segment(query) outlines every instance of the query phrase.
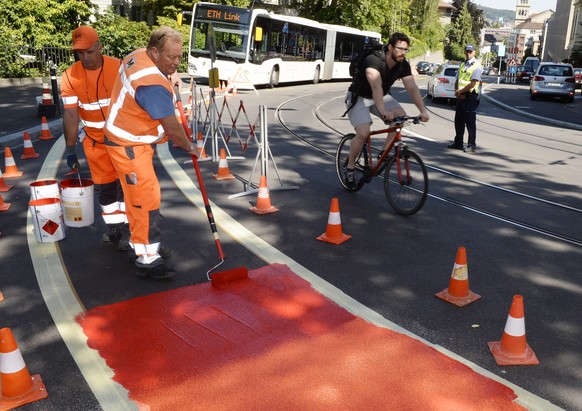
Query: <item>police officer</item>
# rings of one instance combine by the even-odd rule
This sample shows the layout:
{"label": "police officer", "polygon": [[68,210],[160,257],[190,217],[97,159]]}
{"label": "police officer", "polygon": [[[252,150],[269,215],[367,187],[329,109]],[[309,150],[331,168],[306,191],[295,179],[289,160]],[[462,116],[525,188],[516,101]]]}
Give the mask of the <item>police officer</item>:
{"label": "police officer", "polygon": [[[476,111],[479,99],[479,87],[483,70],[482,66],[475,57],[475,47],[471,44],[466,44],[465,51],[466,60],[459,67],[455,84],[455,95],[457,99],[455,111],[455,135],[454,142],[448,146],[448,148],[462,150],[469,153],[474,153],[476,150]],[[468,136],[468,143],[466,147],[463,146],[463,139],[465,127],[467,128]]]}

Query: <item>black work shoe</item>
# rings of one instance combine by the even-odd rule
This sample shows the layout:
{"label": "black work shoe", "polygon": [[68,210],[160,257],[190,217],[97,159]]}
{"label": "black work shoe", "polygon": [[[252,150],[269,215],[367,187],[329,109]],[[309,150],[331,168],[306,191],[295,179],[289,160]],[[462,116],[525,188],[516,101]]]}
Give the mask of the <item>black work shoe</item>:
{"label": "black work shoe", "polygon": [[127,224],[122,224],[119,228],[119,239],[117,245],[118,252],[119,251],[127,251],[131,249],[130,244],[129,246],[130,238],[130,234],[129,225]]}
{"label": "black work shoe", "polygon": [[453,143],[449,145],[448,144],[447,148],[452,149],[463,150],[463,145],[459,145],[455,143]]}
{"label": "black work shoe", "polygon": [[475,153],[476,151],[476,146],[472,145],[468,145],[464,150],[465,153]]}
{"label": "black work shoe", "polygon": [[102,234],[102,242],[109,242],[116,243],[120,240],[121,236],[121,234],[119,231],[119,226],[117,225],[107,225],[107,230],[106,232]]}
{"label": "black work shoe", "polygon": [[154,264],[136,264],[137,270],[136,272],[138,276],[144,278],[163,279],[170,278],[176,275],[176,271],[173,269],[166,266],[163,262],[159,263],[155,260]]}
{"label": "black work shoe", "polygon": [[[158,254],[163,258],[161,259],[167,259],[171,257],[173,253],[171,249],[169,248],[164,247],[160,246],[158,250]],[[135,263],[137,259],[134,249],[130,247],[128,251],[128,258],[130,263]]]}
{"label": "black work shoe", "polygon": [[355,179],[355,170],[351,170],[347,169],[346,170],[344,174],[344,178],[346,185],[348,189],[355,189],[357,186]]}

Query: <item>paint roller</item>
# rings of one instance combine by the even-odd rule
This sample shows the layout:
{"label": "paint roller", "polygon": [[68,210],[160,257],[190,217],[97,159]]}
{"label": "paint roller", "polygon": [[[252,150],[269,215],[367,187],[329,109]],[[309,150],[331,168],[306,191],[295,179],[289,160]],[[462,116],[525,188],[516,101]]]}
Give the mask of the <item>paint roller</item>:
{"label": "paint roller", "polygon": [[[225,257],[218,234],[215,221],[209,201],[196,155],[192,154],[192,159],[199,186],[203,199],[207,216],[217,249],[218,253],[219,263],[207,271],[207,277],[211,282],[213,286],[217,286],[241,279],[248,278],[248,269],[245,267],[240,267],[215,273],[211,275],[210,273],[224,263]],[[182,124],[186,135],[191,142],[192,140],[183,109],[179,87],[176,83],[175,88],[175,94]]]}

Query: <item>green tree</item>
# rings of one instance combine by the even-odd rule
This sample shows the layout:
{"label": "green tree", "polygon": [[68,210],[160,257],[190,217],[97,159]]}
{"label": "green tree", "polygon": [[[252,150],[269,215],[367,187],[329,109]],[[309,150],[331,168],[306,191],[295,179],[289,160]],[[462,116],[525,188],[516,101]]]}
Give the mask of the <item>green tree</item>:
{"label": "green tree", "polygon": [[111,56],[122,58],[134,50],[147,45],[151,31],[145,22],[135,22],[114,13],[112,8],[108,8],[105,13],[98,15],[96,21],[93,25],[100,35],[100,40],[104,47],[104,52]]}
{"label": "green tree", "polygon": [[442,43],[445,36],[445,32],[443,27],[440,23],[438,9],[439,0],[413,0],[410,6],[409,11],[411,17],[410,22],[410,33],[416,41],[412,44],[411,56],[420,55],[424,54],[428,51],[436,50],[442,47]]}
{"label": "green tree", "polygon": [[473,34],[472,27],[472,17],[469,11],[467,3],[465,3],[456,18],[450,26],[448,38],[448,44],[446,44],[444,52],[445,58],[450,60],[457,61],[464,60],[464,48],[466,44],[470,44],[477,45],[476,38]]}

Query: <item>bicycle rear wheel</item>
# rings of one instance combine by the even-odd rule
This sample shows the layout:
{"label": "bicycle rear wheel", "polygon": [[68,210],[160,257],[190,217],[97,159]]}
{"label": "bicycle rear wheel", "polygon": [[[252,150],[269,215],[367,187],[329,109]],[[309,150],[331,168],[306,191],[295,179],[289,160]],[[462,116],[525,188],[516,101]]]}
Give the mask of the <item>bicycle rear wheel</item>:
{"label": "bicycle rear wheel", "polygon": [[367,168],[367,144],[364,144],[361,152],[356,159],[355,164],[355,180],[357,184],[355,188],[348,188],[348,187],[345,181],[345,173],[347,166],[351,140],[356,136],[353,132],[342,137],[338,146],[336,153],[336,170],[337,176],[342,186],[347,190],[351,192],[356,192],[362,187],[365,182],[365,171]]}
{"label": "bicycle rear wheel", "polygon": [[385,171],[384,184],[385,194],[390,205],[396,212],[402,215],[412,215],[421,209],[426,200],[428,192],[428,177],[426,168],[420,157],[406,147],[400,150],[400,155],[392,157],[389,161]]}

